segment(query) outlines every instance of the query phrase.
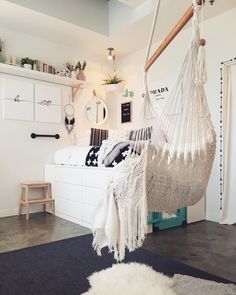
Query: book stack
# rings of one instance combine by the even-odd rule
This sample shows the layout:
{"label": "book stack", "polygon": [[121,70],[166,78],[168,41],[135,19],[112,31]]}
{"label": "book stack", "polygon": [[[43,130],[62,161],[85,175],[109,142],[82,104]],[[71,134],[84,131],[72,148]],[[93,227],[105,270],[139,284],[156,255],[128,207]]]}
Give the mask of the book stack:
{"label": "book stack", "polygon": [[37,69],[42,72],[53,74],[56,74],[56,70],[55,67],[52,66],[47,64],[42,61],[36,60],[35,62],[37,66]]}

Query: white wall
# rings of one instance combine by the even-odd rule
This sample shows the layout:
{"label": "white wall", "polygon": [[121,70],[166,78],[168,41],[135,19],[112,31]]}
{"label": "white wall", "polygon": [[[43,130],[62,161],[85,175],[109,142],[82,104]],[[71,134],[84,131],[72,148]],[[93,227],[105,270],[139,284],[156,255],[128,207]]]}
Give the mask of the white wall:
{"label": "white wall", "polygon": [[[8,120],[3,120],[2,115],[2,102],[1,98],[2,92],[0,78],[0,180],[0,217],[17,214],[20,192],[19,186],[20,182],[30,180],[43,180],[44,168],[45,164],[53,163],[53,156],[55,151],[60,147],[70,144],[72,139],[68,137],[63,124],[57,124],[37,123]],[[84,108],[87,101],[91,98],[94,87],[98,94],[104,98],[105,94],[104,88],[101,84],[101,81],[109,70],[106,66],[102,66],[100,62],[94,60],[76,48],[67,47],[61,44],[53,43],[50,41],[0,27],[0,37],[5,40],[4,54],[14,55],[18,58],[28,56],[34,59],[42,60],[54,66],[59,66],[63,64],[67,61],[76,62],[84,59],[88,62],[88,66],[85,72],[88,82],[88,88],[79,91],[75,101],[76,111],[76,130],[83,132],[93,126],[88,122],[84,116]],[[32,132],[49,134],[58,133],[62,136],[60,140],[48,139],[37,139],[33,140],[29,137]],[[71,88],[63,87],[63,102],[66,103],[71,92]],[[106,122],[103,126],[107,126]]]}
{"label": "white wall", "polygon": [[[207,41],[206,49],[207,55],[208,81],[206,85],[206,91],[213,122],[218,134],[219,118],[220,74],[220,62],[227,60],[235,56],[236,52],[236,41],[233,34],[233,30],[235,26],[236,8],[206,21],[204,25],[204,37]],[[171,86],[176,78],[188,46],[191,33],[189,29],[184,30],[168,48],[153,66],[148,74],[150,89],[154,89],[164,84]],[[125,79],[127,88],[135,91],[135,97],[132,99],[133,103],[133,123],[129,124],[128,128],[134,127],[137,117],[140,104],[140,99],[142,91],[142,79],[143,75],[142,70],[144,65],[145,55],[145,50],[141,50],[123,59],[120,62],[118,67],[121,77]],[[219,221],[221,212],[220,211],[219,182],[219,146],[217,146],[217,152],[212,172],[207,191],[206,210],[206,217],[208,220]],[[120,103],[127,100],[120,95]],[[119,108],[116,115],[120,115]],[[118,127],[123,126],[118,123]],[[157,48],[157,44],[153,48]]]}

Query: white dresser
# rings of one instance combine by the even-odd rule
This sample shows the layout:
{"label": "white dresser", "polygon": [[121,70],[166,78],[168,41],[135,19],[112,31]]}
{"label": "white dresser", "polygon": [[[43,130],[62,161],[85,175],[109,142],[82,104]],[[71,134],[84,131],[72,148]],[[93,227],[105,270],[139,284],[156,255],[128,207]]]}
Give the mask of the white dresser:
{"label": "white dresser", "polygon": [[103,190],[111,172],[111,168],[82,167],[78,167],[50,165],[45,165],[45,180],[50,181],[52,184],[53,197],[55,198],[55,215],[65,219],[90,228],[92,227],[94,211],[100,198],[104,196]]}

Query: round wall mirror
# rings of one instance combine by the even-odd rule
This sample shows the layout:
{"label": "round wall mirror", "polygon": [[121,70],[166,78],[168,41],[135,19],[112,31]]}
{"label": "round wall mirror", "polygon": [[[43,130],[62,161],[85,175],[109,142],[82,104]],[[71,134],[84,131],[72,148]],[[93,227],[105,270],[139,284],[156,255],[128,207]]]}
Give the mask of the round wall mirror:
{"label": "round wall mirror", "polygon": [[102,124],[106,121],[108,114],[108,112],[107,107],[104,101],[96,96],[94,96],[88,103],[85,108],[85,111],[86,117],[91,124],[98,125]]}

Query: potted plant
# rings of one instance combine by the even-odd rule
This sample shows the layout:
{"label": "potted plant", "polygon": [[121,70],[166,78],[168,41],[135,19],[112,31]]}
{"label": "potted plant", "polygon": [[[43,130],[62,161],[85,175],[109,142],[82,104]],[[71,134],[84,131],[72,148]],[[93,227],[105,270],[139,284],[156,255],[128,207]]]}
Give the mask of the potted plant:
{"label": "potted plant", "polygon": [[32,69],[33,67],[34,61],[31,59],[27,57],[26,58],[22,58],[21,61],[22,68],[23,67],[28,69]]}
{"label": "potted plant", "polygon": [[124,81],[124,80],[119,77],[115,74],[111,75],[108,75],[106,79],[103,80],[103,85],[106,85],[107,91],[119,91],[120,89],[120,83]]}
{"label": "potted plant", "polygon": [[76,65],[75,68],[76,71],[78,71],[77,75],[77,79],[80,80],[85,81],[86,79],[86,75],[85,77],[84,71],[86,67],[87,64],[85,60],[81,66],[80,60]]}

